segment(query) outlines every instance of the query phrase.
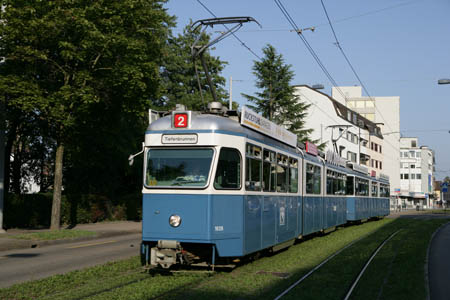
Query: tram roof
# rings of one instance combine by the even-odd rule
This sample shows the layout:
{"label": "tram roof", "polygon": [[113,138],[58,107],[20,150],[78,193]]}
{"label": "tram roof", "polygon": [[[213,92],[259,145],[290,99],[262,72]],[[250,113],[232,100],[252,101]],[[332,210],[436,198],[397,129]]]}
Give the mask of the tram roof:
{"label": "tram roof", "polygon": [[168,132],[206,132],[211,131],[211,133],[215,132],[233,135],[233,134],[246,137],[261,143],[277,147],[295,154],[299,156],[303,156],[302,153],[293,147],[260,133],[243,126],[236,120],[231,119],[231,118],[213,114],[205,114],[192,111],[190,123],[190,128],[173,128],[171,115],[163,117],[149,124],[147,131]]}

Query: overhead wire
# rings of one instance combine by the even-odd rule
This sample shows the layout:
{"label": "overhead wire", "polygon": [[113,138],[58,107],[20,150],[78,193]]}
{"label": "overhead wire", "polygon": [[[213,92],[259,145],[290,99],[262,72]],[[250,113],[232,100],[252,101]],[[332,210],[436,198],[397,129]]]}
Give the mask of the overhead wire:
{"label": "overhead wire", "polygon": [[[324,4],[323,0],[321,0],[321,3],[327,19],[331,28],[334,37],[336,42],[336,45],[340,51],[350,68],[369,98],[369,99],[373,100],[373,97],[371,97],[369,92],[365,85],[362,81],[360,77],[351,63],[349,59],[341,45],[338,39],[335,31],[330,18],[329,17],[327,10]],[[375,101],[373,101],[375,110],[378,111],[379,114],[387,126],[391,131],[393,131],[391,127],[377,107]]]}
{"label": "overhead wire", "polygon": [[[242,46],[244,47],[251,53],[260,60],[262,60],[260,56],[258,55],[248,46],[234,33],[231,33],[236,40],[238,40],[241,45]],[[196,0],[201,6],[213,16],[216,18],[218,17],[204,4],[199,0]],[[226,24],[221,24],[228,30],[229,30],[228,26],[224,25]]]}
{"label": "overhead wire", "polygon": [[281,2],[281,0],[274,0],[274,1],[293,29],[295,31],[306,47],[326,76],[331,83],[338,91],[344,99],[348,99],[347,98],[338,85],[334,79],[320,59],[317,54],[304,36],[301,32],[300,28],[297,25],[287,10]]}

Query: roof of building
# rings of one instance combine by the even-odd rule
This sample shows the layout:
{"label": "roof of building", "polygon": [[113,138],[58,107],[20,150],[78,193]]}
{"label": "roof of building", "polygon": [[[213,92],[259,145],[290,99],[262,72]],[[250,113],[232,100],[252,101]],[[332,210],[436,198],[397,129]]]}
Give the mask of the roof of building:
{"label": "roof of building", "polygon": [[[311,87],[307,85],[294,85],[294,87],[304,87],[316,92],[328,98],[332,103],[336,111],[336,115],[348,122],[349,122],[358,127],[362,129],[368,130],[371,135],[374,135],[382,139],[384,138],[381,133],[381,129],[373,122],[364,117],[358,113],[352,110],[330,96]],[[348,112],[350,112],[350,120],[348,117]]]}

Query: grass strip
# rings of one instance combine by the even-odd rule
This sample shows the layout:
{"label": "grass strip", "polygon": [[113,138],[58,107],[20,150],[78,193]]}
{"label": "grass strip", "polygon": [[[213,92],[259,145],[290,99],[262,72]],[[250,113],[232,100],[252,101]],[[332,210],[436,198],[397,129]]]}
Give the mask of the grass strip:
{"label": "grass strip", "polygon": [[[65,299],[67,295],[76,294],[77,290],[86,288],[91,291],[96,288],[101,289],[106,286],[108,280],[117,280],[117,276],[121,274],[140,270],[140,260],[138,256],[116,262],[112,262],[97,266],[81,270],[74,271],[61,275],[55,275],[44,279],[32,281],[14,285],[10,287],[0,289],[0,299],[41,299],[47,297],[54,299]],[[50,297],[55,294],[55,297]]]}
{"label": "grass strip", "polygon": [[448,222],[448,220],[438,219],[425,220],[421,219],[411,223],[386,245],[374,259],[372,263],[368,268],[354,292],[353,299],[398,299],[403,300],[426,299],[426,289],[424,278],[426,254],[431,236],[437,229],[441,225]]}
{"label": "grass strip", "polygon": [[51,231],[40,232],[28,233],[8,236],[17,239],[32,240],[48,240],[67,239],[83,237],[95,236],[96,234],[95,232],[82,230],[70,229],[61,229],[63,230]]}
{"label": "grass strip", "polygon": [[[206,280],[202,281],[199,285],[186,288],[173,295],[168,299],[203,299],[207,298],[234,299],[273,299],[289,286],[329,256],[352,241],[358,238],[377,231],[384,226],[393,222],[393,219],[385,219],[375,222],[368,222],[363,224],[341,228],[334,232],[323,236],[311,238],[293,246],[286,250],[271,256],[264,257],[251,263],[244,265],[229,273],[221,273]],[[291,275],[287,278],[276,276],[281,273]]]}
{"label": "grass strip", "polygon": [[164,295],[175,289],[181,288],[187,285],[196,285],[209,275],[204,273],[162,274],[156,273],[150,274],[142,269],[138,256],[133,258],[106,264],[68,273],[63,275],[56,275],[48,278],[15,285],[8,288],[0,289],[0,299],[4,300],[39,299],[45,300],[50,299],[64,300],[81,299],[146,299],[158,297],[165,299]]}

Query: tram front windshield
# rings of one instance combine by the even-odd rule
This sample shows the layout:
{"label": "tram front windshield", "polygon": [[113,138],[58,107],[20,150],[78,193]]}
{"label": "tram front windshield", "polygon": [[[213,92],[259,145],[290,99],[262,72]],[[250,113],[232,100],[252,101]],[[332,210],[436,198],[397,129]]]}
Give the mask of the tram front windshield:
{"label": "tram front windshield", "polygon": [[149,149],[147,155],[147,164],[145,180],[145,185],[149,187],[204,187],[207,185],[214,149]]}

